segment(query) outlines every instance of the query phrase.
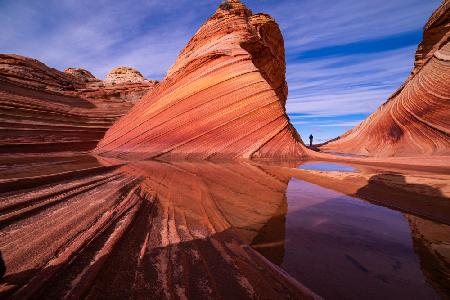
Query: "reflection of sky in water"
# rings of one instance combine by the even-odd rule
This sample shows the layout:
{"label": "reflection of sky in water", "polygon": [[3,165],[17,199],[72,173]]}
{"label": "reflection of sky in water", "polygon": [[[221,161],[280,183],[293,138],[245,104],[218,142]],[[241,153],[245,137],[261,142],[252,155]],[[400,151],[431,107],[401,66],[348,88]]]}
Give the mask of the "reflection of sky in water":
{"label": "reflection of sky in water", "polygon": [[414,250],[409,224],[402,213],[383,207],[371,204],[316,185],[292,178],[287,189],[288,212],[286,216],[286,232],[284,257],[281,266],[292,276],[322,296],[327,299],[439,299],[434,291],[426,282],[422,272],[419,259]]}
{"label": "reflection of sky in water", "polygon": [[332,171],[351,172],[358,172],[358,169],[355,168],[349,165],[334,163],[313,162],[310,162],[300,165],[298,169],[307,170],[328,171]]}

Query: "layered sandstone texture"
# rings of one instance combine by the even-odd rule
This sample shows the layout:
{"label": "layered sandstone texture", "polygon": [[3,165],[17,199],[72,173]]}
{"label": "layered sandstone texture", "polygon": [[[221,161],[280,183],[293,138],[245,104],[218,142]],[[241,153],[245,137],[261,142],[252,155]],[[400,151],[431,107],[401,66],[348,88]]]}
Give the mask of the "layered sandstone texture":
{"label": "layered sandstone texture", "polygon": [[[267,171],[265,167],[247,164],[222,164],[182,162],[166,163],[153,161],[129,163],[113,162],[103,158],[98,161],[92,156],[64,157],[46,156],[39,160],[25,158],[5,162],[0,157],[0,248],[7,267],[6,274],[0,283],[0,298],[35,299],[217,299],[318,299],[299,283],[265,259],[249,246],[253,242],[277,252],[284,253],[284,222],[270,222],[285,215],[287,209],[286,192],[289,176],[283,174],[283,169]],[[277,232],[275,241],[271,232]]]}
{"label": "layered sandstone texture", "polygon": [[116,102],[119,101],[129,102],[134,104],[140,100],[143,96],[154,88],[158,83],[158,81],[145,79],[139,71],[129,67],[119,67],[111,70],[107,75],[106,79],[102,81],[91,82],[87,84],[85,88],[78,91],[77,95],[94,100],[101,99],[105,99]]}
{"label": "layered sandstone texture", "polygon": [[88,71],[84,69],[80,68],[66,68],[64,71],[64,72],[73,76],[77,78],[79,81],[83,82],[100,81]]}
{"label": "layered sandstone texture", "polygon": [[290,123],[285,111],[285,104],[287,96],[287,85],[285,79],[285,58],[283,37],[276,22],[270,16],[263,14],[254,14],[240,2],[235,0],[221,5],[214,15],[201,27],[181,53],[163,81],[140,101],[126,116],[118,121],[107,133],[96,149],[97,153],[107,156],[115,156],[123,158],[142,159],[156,158],[167,159],[179,158],[188,159],[260,158],[289,158],[305,156],[306,151],[297,133]]}
{"label": "layered sandstone texture", "polygon": [[0,153],[31,153],[69,151],[85,151],[93,149],[109,127],[120,117],[127,113],[132,107],[133,103],[153,87],[150,83],[125,83],[115,88],[111,85],[105,84],[86,70],[71,68],[61,72],[33,59],[16,55],[8,55],[0,54]]}
{"label": "layered sandstone texture", "polygon": [[424,28],[423,40],[420,44],[416,53],[415,66],[410,76],[400,89],[396,92],[374,113],[359,125],[336,140],[329,143],[321,148],[326,151],[331,151],[376,156],[409,156],[432,155],[450,155],[450,1],[444,1],[440,7],[435,11]]}

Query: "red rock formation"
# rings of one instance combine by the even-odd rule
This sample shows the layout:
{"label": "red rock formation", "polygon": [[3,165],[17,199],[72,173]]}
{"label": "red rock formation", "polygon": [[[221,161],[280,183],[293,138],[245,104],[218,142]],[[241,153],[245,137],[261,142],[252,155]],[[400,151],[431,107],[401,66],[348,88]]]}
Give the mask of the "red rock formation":
{"label": "red rock formation", "polygon": [[34,59],[17,55],[0,54],[0,79],[30,89],[36,89],[48,91],[54,91],[73,90],[83,86],[83,83],[76,77],[71,74],[61,72],[55,69],[51,68],[40,62]]}
{"label": "red rock formation", "polygon": [[450,155],[450,1],[444,1],[440,7],[435,11],[424,28],[423,40],[419,46],[416,54],[415,67],[407,81],[378,110],[362,123],[336,140],[324,145],[321,150],[377,156],[406,156],[429,155]]}
{"label": "red rock formation", "polygon": [[287,95],[287,85],[285,81],[285,63],[283,38],[277,24],[270,16],[263,14],[252,15],[252,12],[237,0],[232,0],[222,5],[216,12],[199,30],[181,53],[163,81],[124,117],[113,126],[99,144],[96,151],[104,155],[138,159],[158,158],[182,158],[205,159],[236,158],[290,158],[305,156],[305,149],[297,133],[290,123],[284,108]]}
{"label": "red rock formation", "polygon": [[[10,168],[0,168],[0,214],[0,246],[7,268],[7,274],[0,283],[0,297],[58,299],[63,298],[180,299],[318,299],[310,292],[248,246],[257,236],[260,244],[271,247],[260,233],[262,229],[284,233],[284,228],[267,228],[268,221],[286,213],[285,192],[289,179],[280,167],[279,172],[248,164],[176,163],[141,162],[128,164],[101,165],[92,156],[73,157],[45,157],[41,160],[29,159],[8,160]],[[277,235],[277,244],[284,243],[284,235]]]}
{"label": "red rock formation", "polygon": [[79,81],[83,82],[100,81],[88,71],[84,69],[80,68],[66,68],[64,71],[64,73],[70,74],[78,79],[79,79]]}
{"label": "red rock formation", "polygon": [[70,151],[85,151],[93,149],[109,127],[120,117],[126,113],[140,97],[153,87],[156,83],[146,81],[141,83],[105,84],[86,70],[70,68],[63,72],[50,68],[36,60],[16,55],[6,55],[0,54],[0,153],[8,153]]}
{"label": "red rock formation", "polygon": [[138,83],[126,82],[118,84],[111,84],[100,81],[88,83],[85,87],[69,93],[72,95],[90,100],[96,103],[109,102],[115,103],[120,102],[124,102],[134,104],[138,102],[143,96],[154,88],[159,83],[156,81],[146,81],[148,80]]}
{"label": "red rock formation", "polygon": [[120,68],[115,68],[108,73],[106,79],[103,81],[96,80],[86,84],[85,88],[77,90],[76,94],[81,97],[93,100],[110,100],[115,102],[122,101],[133,103],[138,102],[141,98],[158,84],[158,81],[152,80],[146,80],[138,71],[128,67],[118,67]]}
{"label": "red rock formation", "polygon": [[118,67],[113,69],[107,74],[107,76],[104,82],[113,83],[135,82],[143,82],[145,79],[140,72],[132,68],[128,67]]}

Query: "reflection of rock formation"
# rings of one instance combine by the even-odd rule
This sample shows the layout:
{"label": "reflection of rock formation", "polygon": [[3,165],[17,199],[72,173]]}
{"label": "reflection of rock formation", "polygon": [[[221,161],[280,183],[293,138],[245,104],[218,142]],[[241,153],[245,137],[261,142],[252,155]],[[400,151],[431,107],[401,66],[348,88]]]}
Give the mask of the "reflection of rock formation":
{"label": "reflection of rock formation", "polygon": [[436,290],[440,292],[444,299],[450,299],[450,226],[437,223],[410,215],[406,215],[407,218],[410,224],[415,249],[417,254],[420,258],[422,270],[429,282]]}
{"label": "reflection of rock formation", "polygon": [[77,68],[68,68],[63,72],[50,68],[36,60],[16,55],[0,55],[0,141],[0,152],[25,152],[84,151],[93,149],[113,122],[128,111],[137,100],[153,87],[156,83],[147,81],[139,83],[105,84],[96,78],[88,71]]}
{"label": "reflection of rock formation", "polygon": [[143,159],[152,157],[212,159],[229,158],[290,158],[304,155],[305,149],[295,130],[289,122],[284,107],[287,95],[287,86],[285,80],[285,63],[283,38],[277,24],[270,16],[263,14],[252,15],[251,11],[237,0],[233,0],[222,6],[199,30],[181,53],[162,83],[150,93],[126,116],[117,122],[108,132],[97,148],[98,152],[104,155]]}
{"label": "reflection of rock formation", "polygon": [[275,216],[268,220],[266,224],[260,229],[257,236],[253,240],[251,245],[254,248],[265,257],[275,264],[280,265],[283,263],[284,256],[285,252],[285,238],[286,224],[287,202],[288,201],[284,200],[280,209],[283,213]]}
{"label": "reflection of rock formation", "polygon": [[450,155],[450,32],[450,1],[445,1],[431,17],[424,29],[423,40],[417,49],[415,67],[411,75],[401,88],[391,96],[391,98],[366,120],[356,127],[343,135],[338,139],[325,145],[322,149],[348,153],[367,154],[378,156],[397,156],[420,155]]}
{"label": "reflection of rock formation", "polygon": [[[0,287],[0,296],[63,298],[101,297],[106,298],[202,298],[309,298],[309,292],[293,279],[287,277],[248,246],[256,237],[261,244],[268,244],[260,233],[271,219],[282,217],[286,209],[285,191],[289,177],[271,169],[270,174],[263,167],[244,164],[178,163],[171,164],[152,162],[144,162],[112,166],[101,166],[89,157],[68,158],[61,157],[32,164],[18,160],[7,172],[8,182],[0,182],[0,187],[8,186],[9,193],[0,195],[0,244],[7,266],[7,273]],[[37,168],[41,169],[40,175],[29,178],[19,178]],[[284,234],[284,226],[278,236]]]}
{"label": "reflection of rock formation", "polygon": [[[280,174],[275,175],[255,166],[244,164],[217,164],[181,162],[170,164],[166,164],[154,162],[129,163],[124,170],[130,170],[130,174],[136,177],[141,176],[145,177],[143,184],[151,188],[158,196],[159,203],[167,210],[172,210],[175,215],[169,217],[176,219],[191,218],[185,213],[199,212],[194,219],[200,215],[202,220],[208,220],[208,224],[203,224],[199,227],[208,228],[214,228],[213,233],[223,231],[231,227],[238,230],[242,239],[250,243],[269,219],[284,215],[287,209],[284,194],[289,178]],[[217,218],[202,216],[205,212]],[[196,224],[195,220],[184,220],[189,223]],[[178,196],[173,196],[175,185]],[[194,227],[191,231],[198,231]],[[199,203],[198,199],[203,199]]]}

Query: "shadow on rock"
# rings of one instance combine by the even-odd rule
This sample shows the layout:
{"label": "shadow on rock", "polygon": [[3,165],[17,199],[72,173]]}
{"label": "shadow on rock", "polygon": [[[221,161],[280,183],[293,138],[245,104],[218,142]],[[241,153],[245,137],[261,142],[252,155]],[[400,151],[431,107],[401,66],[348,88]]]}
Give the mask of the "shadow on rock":
{"label": "shadow on rock", "polygon": [[6,265],[3,259],[2,253],[0,250],[0,281],[1,281],[6,272]]}
{"label": "shadow on rock", "polygon": [[390,207],[438,222],[450,225],[450,203],[448,198],[442,194],[440,190],[434,187],[424,184],[410,183],[406,182],[404,175],[396,173],[383,173],[372,176],[366,185],[358,190],[355,194],[355,196]]}
{"label": "shadow on rock", "polygon": [[443,198],[444,196],[440,190],[425,184],[415,184],[407,183],[405,178],[402,174],[394,173],[383,173],[372,176],[369,180],[368,184],[364,187],[358,190],[358,195],[372,192],[373,189],[386,188],[397,188],[404,189],[405,191],[426,196],[437,197]]}

